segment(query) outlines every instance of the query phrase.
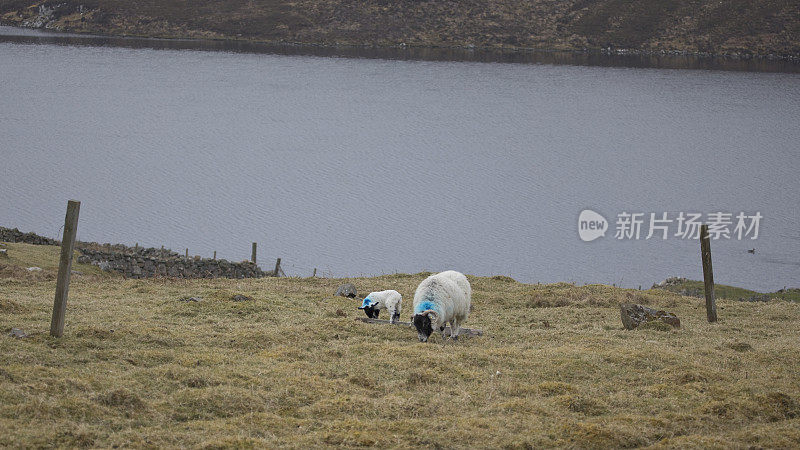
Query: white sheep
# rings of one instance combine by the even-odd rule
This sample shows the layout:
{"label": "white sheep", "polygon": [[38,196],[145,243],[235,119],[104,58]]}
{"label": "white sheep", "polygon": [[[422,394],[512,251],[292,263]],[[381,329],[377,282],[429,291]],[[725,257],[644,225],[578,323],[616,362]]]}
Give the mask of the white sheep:
{"label": "white sheep", "polygon": [[451,338],[457,339],[461,326],[466,320],[469,314],[471,302],[471,287],[466,277],[461,273],[454,271],[446,271],[428,277],[420,283],[415,293],[413,304],[414,308],[414,315],[412,321],[418,332],[418,337],[421,342],[426,342],[434,329],[440,330],[444,339],[444,332],[445,324],[449,322],[451,329]]}
{"label": "white sheep", "polygon": [[399,318],[401,310],[402,297],[400,293],[394,290],[383,290],[385,291],[372,292],[365,297],[362,304],[358,309],[363,309],[369,318],[378,318],[380,310],[388,310],[390,317],[390,323],[395,323]]}

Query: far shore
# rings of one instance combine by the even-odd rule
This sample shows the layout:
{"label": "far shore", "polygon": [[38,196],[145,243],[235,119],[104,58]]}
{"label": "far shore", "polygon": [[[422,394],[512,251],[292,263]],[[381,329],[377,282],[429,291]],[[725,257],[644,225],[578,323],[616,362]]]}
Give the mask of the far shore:
{"label": "far shore", "polygon": [[[483,62],[614,67],[630,67],[676,69],[800,73],[800,58],[793,56],[760,55],[752,54],[717,54],[702,52],[672,51],[648,51],[629,49],[547,49],[512,47],[482,47],[470,46],[362,44],[293,42],[224,37],[207,37],[168,35],[126,34],[105,34],[87,31],[69,31],[26,27],[0,22],[0,26],[6,26],[32,32],[10,37],[6,36],[4,40],[45,42],[49,39],[62,43],[73,44],[102,40],[102,44],[120,47],[182,50],[231,51],[245,53],[253,53],[396,60]],[[51,35],[36,35],[37,30]]]}

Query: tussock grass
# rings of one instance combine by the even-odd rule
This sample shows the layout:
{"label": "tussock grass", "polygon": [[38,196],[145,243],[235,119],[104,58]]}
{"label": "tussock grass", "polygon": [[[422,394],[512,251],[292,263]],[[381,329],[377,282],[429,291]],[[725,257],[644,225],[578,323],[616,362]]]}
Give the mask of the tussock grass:
{"label": "tussock grass", "polygon": [[[402,274],[360,279],[271,278],[256,280],[126,280],[99,274],[73,278],[63,339],[47,336],[55,280],[0,277],[0,447],[275,447],[545,447],[800,447],[800,341],[800,303],[781,301],[750,303],[719,299],[720,323],[707,324],[702,300],[662,290],[638,291],[603,286],[529,285],[503,279],[471,277],[474,308],[467,326],[484,330],[484,337],[420,344],[410,328],[356,322],[358,300],[332,296],[339,284],[353,281],[361,292],[391,288],[403,293],[407,316],[415,287],[427,274]],[[676,312],[683,328],[622,330],[617,304],[631,300]],[[24,329],[31,337],[17,340],[6,335],[12,327]],[[201,302],[180,302],[180,298],[203,297]],[[234,295],[246,295],[253,300],[231,301]]]}

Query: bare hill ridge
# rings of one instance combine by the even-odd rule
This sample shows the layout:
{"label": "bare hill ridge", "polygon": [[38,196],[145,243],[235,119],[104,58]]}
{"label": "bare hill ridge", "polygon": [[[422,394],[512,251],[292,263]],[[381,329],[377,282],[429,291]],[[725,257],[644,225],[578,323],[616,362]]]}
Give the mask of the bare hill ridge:
{"label": "bare hill ridge", "polygon": [[120,0],[61,0],[50,2],[34,2],[30,0],[0,0],[0,23],[71,31],[123,35],[232,39],[329,45],[461,47],[572,50],[624,50],[642,52],[668,52],[797,58],[800,54],[800,0],[752,0],[716,1],[704,0],[680,0],[665,2],[654,0],[467,0],[463,1],[353,0],[225,0],[198,0],[190,3],[183,0],[145,1],[131,2]]}

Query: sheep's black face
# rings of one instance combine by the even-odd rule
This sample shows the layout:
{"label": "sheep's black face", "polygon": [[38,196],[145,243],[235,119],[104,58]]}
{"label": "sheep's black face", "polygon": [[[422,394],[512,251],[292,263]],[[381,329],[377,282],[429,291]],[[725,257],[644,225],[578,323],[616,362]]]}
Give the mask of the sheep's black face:
{"label": "sheep's black face", "polygon": [[428,315],[416,314],[413,318],[413,322],[418,332],[418,337],[421,342],[427,342],[427,341],[433,330],[431,320]]}
{"label": "sheep's black face", "polygon": [[368,306],[363,308],[368,318],[372,318],[377,319],[379,316],[379,310],[375,308],[372,306]]}

